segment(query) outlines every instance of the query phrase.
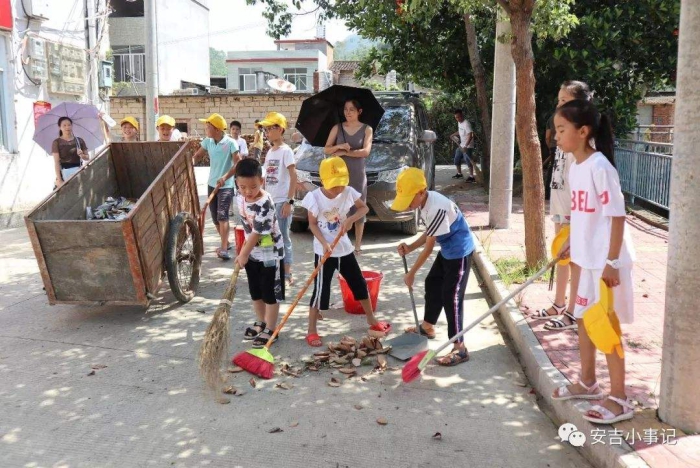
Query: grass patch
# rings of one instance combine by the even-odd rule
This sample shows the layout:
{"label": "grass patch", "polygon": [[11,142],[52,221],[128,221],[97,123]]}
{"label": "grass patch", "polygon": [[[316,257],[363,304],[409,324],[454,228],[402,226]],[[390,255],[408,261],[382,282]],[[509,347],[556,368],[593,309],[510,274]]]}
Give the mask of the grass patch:
{"label": "grass patch", "polygon": [[[524,260],[514,257],[503,257],[495,261],[494,265],[501,279],[508,288],[513,284],[521,284],[537,272],[543,266],[539,266],[535,268],[528,268]],[[551,271],[550,269],[539,279],[535,282],[549,282]]]}

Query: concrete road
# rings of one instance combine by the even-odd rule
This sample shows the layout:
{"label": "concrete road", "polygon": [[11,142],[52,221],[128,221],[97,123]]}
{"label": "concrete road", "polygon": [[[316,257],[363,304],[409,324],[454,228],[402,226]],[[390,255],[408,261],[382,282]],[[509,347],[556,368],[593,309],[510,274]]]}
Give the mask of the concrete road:
{"label": "concrete road", "polygon": [[[207,226],[206,251],[200,295],[188,305],[177,304],[165,285],[161,298],[149,308],[48,306],[25,229],[0,230],[0,467],[239,467],[542,467],[589,467],[575,449],[558,441],[556,428],[537,406],[519,366],[491,318],[466,335],[472,361],[453,368],[429,367],[420,381],[400,386],[400,362],[390,358],[386,374],[345,380],[339,389],[326,384],[331,377],[343,378],[336,370],[326,369],[297,378],[282,376],[250,386],[247,373],[230,375],[230,383],[247,392],[226,405],[218,404],[204,389],[197,370],[196,359],[202,337],[231,272],[231,262],[223,263],[213,256],[216,245],[213,227]],[[394,230],[370,225],[361,261],[362,267],[385,273],[377,313],[400,331],[412,322],[409,297],[402,283],[402,265],[394,249],[403,236]],[[307,307],[298,307],[273,350],[278,363],[297,364],[313,352],[304,342]],[[360,338],[367,329],[363,318],[337,310],[328,312],[319,329],[326,342],[339,340],[344,334]],[[241,333],[253,320],[244,274],[233,306],[231,355],[247,348]],[[297,285],[311,269],[310,233],[294,235]],[[471,274],[466,299],[467,322],[489,308],[476,278]],[[446,339],[446,322],[440,321],[438,339],[430,343],[434,348]],[[450,168],[439,170],[442,186],[449,182]],[[274,387],[282,381],[294,385],[290,391]],[[417,297],[421,318],[423,298],[419,290]],[[375,422],[379,417],[388,419],[384,427]],[[369,375],[371,367],[362,367],[360,375]],[[443,435],[440,441],[432,437],[437,431]],[[277,426],[284,432],[267,432]]]}

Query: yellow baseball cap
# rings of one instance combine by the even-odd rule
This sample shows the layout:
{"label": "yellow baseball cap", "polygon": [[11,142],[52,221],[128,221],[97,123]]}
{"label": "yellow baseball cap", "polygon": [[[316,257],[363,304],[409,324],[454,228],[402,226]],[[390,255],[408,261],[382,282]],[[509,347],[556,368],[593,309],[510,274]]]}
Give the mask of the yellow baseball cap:
{"label": "yellow baseball cap", "polygon": [[324,188],[329,189],[340,186],[347,186],[349,183],[349,173],[345,161],[339,157],[331,157],[321,161],[319,171],[321,180]]}
{"label": "yellow baseball cap", "polygon": [[283,129],[287,129],[287,119],[281,114],[277,112],[269,112],[263,120],[259,122],[259,126],[266,127],[277,125],[283,128]]}
{"label": "yellow baseball cap", "polygon": [[416,168],[408,168],[399,174],[396,184],[396,197],[392,204],[391,209],[399,212],[406,211],[417,193],[427,188],[427,184],[424,172],[420,169]]}
{"label": "yellow baseball cap", "polygon": [[124,124],[124,123],[128,123],[132,125],[136,130],[139,130],[139,124],[137,120],[132,116],[127,116],[120,121],[120,126]]}
{"label": "yellow baseball cap", "polygon": [[166,115],[162,115],[157,119],[156,123],[156,127],[158,127],[164,124],[168,125],[172,127],[175,127],[176,123],[174,118],[170,116]]}
{"label": "yellow baseball cap", "polygon": [[208,118],[204,119],[199,119],[200,122],[205,122],[209,123],[219,130],[225,131],[227,127],[227,123],[225,119],[221,115],[217,113],[212,113]]}

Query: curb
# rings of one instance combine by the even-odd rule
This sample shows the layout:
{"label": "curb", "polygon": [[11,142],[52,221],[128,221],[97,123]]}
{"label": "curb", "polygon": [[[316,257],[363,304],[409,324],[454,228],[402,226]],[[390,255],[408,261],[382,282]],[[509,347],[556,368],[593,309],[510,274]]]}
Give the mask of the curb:
{"label": "curb", "polygon": [[[514,345],[519,354],[518,358],[528,379],[546,407],[551,409],[550,417],[556,418],[555,423],[560,424],[565,422],[572,423],[585,434],[591,434],[591,430],[603,427],[591,423],[583,419],[582,412],[589,408],[590,404],[585,401],[574,403],[570,401],[555,401],[550,397],[555,389],[570,382],[552,363],[514,301],[512,299],[498,311]],[[649,468],[648,464],[623,440],[621,446],[606,444],[587,444],[578,450],[595,466],[601,468]],[[510,293],[501,280],[494,265],[490,260],[476,236],[472,234],[475,244],[475,249],[473,257],[476,271],[481,277],[493,302],[495,304]]]}

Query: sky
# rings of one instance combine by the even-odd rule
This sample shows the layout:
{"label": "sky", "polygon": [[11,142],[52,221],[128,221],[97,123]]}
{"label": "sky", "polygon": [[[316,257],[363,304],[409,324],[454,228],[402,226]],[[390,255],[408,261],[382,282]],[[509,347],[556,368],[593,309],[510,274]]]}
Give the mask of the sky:
{"label": "sky", "polygon": [[[216,49],[228,51],[276,50],[274,40],[266,35],[267,21],[262,15],[265,6],[260,4],[252,6],[246,5],[246,0],[209,0],[210,13],[209,18],[210,46]],[[290,38],[297,39],[315,38],[317,22],[314,14],[295,17]],[[326,37],[332,44],[345,38],[352,33],[341,21],[335,20],[326,24]],[[313,9],[313,3],[308,1],[302,4],[302,9],[307,11]],[[291,11],[298,11],[294,7]]]}

